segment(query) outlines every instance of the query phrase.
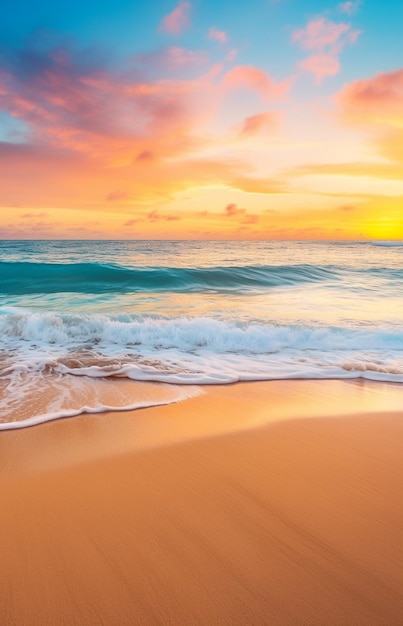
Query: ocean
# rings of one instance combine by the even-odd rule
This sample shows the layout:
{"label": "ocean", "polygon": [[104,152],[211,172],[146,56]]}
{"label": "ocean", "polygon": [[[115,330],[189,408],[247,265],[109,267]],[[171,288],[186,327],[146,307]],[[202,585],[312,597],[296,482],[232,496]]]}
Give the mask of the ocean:
{"label": "ocean", "polygon": [[140,241],[0,241],[0,429],[17,428],[79,413],[143,407],[179,401],[201,392],[200,385],[276,379],[364,379],[403,383],[403,245],[398,242]]}

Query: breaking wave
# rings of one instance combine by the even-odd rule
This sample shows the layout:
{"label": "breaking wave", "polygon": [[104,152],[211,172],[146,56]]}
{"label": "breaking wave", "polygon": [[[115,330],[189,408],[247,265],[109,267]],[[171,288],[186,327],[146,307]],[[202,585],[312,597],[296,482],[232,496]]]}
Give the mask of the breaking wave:
{"label": "breaking wave", "polygon": [[99,379],[115,378],[183,385],[223,384],[241,381],[298,378],[365,378],[384,381],[403,382],[403,335],[399,327],[367,327],[347,328],[327,326],[245,323],[204,317],[184,318],[143,318],[132,315],[107,316],[4,311],[0,318],[0,331],[3,347],[0,362],[0,381],[7,386],[9,397],[12,390],[24,390],[26,396],[47,376]]}

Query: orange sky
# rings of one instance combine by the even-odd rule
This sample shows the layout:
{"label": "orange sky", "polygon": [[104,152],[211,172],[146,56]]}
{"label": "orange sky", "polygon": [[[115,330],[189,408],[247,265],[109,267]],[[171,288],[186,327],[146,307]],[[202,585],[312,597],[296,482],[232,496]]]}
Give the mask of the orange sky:
{"label": "orange sky", "polygon": [[182,1],[155,24],[155,37],[166,38],[151,52],[128,55],[118,68],[98,59],[94,64],[83,62],[78,45],[64,41],[40,50],[25,50],[25,57],[35,58],[35,71],[27,75],[26,64],[0,59],[0,200],[0,238],[34,238],[101,239],[105,238],[318,239],[403,239],[403,69],[370,73],[365,66],[365,77],[352,78],[342,53],[359,46],[363,38],[358,11],[353,20],[352,2],[341,4],[283,32],[284,43],[297,57],[282,75],[274,75],[269,65],[248,62],[246,51],[251,42],[239,42],[226,28],[206,27],[203,47],[186,45],[180,40],[195,24],[194,6]]}

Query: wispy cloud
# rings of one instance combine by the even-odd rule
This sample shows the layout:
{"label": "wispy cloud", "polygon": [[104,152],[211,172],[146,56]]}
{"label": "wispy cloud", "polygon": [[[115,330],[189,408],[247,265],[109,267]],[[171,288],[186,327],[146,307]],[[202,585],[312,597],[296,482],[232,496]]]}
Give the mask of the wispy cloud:
{"label": "wispy cloud", "polygon": [[171,34],[177,35],[184,31],[190,24],[190,17],[191,5],[189,1],[183,0],[178,3],[178,4],[173,11],[164,17],[161,23],[161,30]]}
{"label": "wispy cloud", "polygon": [[[183,150],[190,136],[188,130],[195,111],[189,104],[194,87],[191,81],[146,78],[135,68],[129,71],[113,72],[101,64],[88,67],[82,60],[78,52],[70,49],[56,55],[51,51],[40,53],[28,50],[21,53],[21,61],[0,68],[0,107],[14,117],[25,122],[28,130],[26,140],[29,144],[67,150],[74,153],[86,154],[113,164],[117,154],[121,160],[126,152],[131,161],[138,155],[163,155],[167,149],[171,156],[177,152],[174,146],[168,146],[173,139],[179,151]],[[25,60],[30,54],[35,60],[35,64],[27,65]],[[185,53],[181,50],[175,57],[185,58]],[[158,59],[155,59],[153,69],[158,66]]]}
{"label": "wispy cloud", "polygon": [[360,34],[359,30],[353,30],[351,24],[347,23],[336,23],[323,17],[320,17],[309,22],[305,28],[293,31],[292,36],[292,41],[298,44],[304,49],[322,52],[326,51],[329,54],[335,55],[340,53],[346,44],[355,42]]}
{"label": "wispy cloud", "polygon": [[153,210],[147,214],[147,219],[153,222],[160,221],[177,221],[181,219],[180,215],[169,213],[163,213],[155,209]]}
{"label": "wispy cloud", "polygon": [[278,125],[279,115],[276,113],[270,111],[246,117],[241,124],[239,134],[243,137],[248,137],[257,135],[265,131],[274,129]]}
{"label": "wispy cloud", "polygon": [[352,28],[351,24],[342,22],[336,23],[324,17],[319,17],[307,23],[305,28],[293,30],[291,37],[292,41],[303,49],[316,53],[299,62],[298,67],[305,71],[312,73],[315,77],[317,82],[320,83],[324,77],[336,74],[340,71],[340,64],[339,57],[345,46],[355,43],[360,35],[360,31]]}
{"label": "wispy cloud", "polygon": [[225,207],[224,212],[224,216],[235,220],[241,225],[250,225],[257,224],[259,220],[259,216],[257,214],[249,213],[247,209],[238,207],[238,205],[234,203],[230,203]]}
{"label": "wispy cloud", "polygon": [[211,27],[208,32],[208,38],[212,40],[215,40],[223,44],[227,43],[228,41],[228,36],[226,32],[222,30],[217,29],[216,27]]}
{"label": "wispy cloud", "polygon": [[298,63],[298,67],[314,75],[318,84],[326,77],[334,75],[339,73],[340,69],[340,63],[337,57],[330,55],[320,54],[322,55],[313,55]]}
{"label": "wispy cloud", "polygon": [[290,89],[291,85],[289,81],[284,81],[280,83],[276,83],[267,73],[262,70],[251,65],[238,65],[227,72],[224,77],[223,84],[226,88],[246,87],[255,91],[260,94],[263,98],[267,98],[272,99],[284,97]]}
{"label": "wispy cloud", "polygon": [[361,4],[360,0],[355,0],[357,1],[347,1],[339,4],[338,7],[340,11],[346,14],[351,15],[352,15],[357,12],[358,9],[360,4]]}
{"label": "wispy cloud", "polygon": [[235,203],[230,203],[225,207],[225,211],[224,212],[227,217],[232,217],[236,216],[240,214],[244,214],[246,209],[242,209],[238,207]]}
{"label": "wispy cloud", "polygon": [[207,52],[203,50],[194,50],[187,48],[176,46],[170,46],[158,50],[138,55],[134,59],[135,66],[142,69],[142,74],[152,69],[154,76],[158,69],[158,75],[164,76],[174,74],[176,75],[186,68],[186,70],[200,67],[207,63],[209,56]]}

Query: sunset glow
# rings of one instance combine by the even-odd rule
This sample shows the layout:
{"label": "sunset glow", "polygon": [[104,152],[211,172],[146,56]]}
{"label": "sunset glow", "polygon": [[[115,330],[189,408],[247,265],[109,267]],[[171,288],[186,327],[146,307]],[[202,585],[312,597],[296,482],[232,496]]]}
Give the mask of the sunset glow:
{"label": "sunset glow", "polygon": [[219,5],[209,0],[171,2],[163,0],[151,6],[125,0],[52,5],[48,0],[40,0],[37,6],[27,4],[23,19],[16,14],[17,8],[7,7],[0,34],[0,238],[9,239],[403,239],[403,75],[400,27],[403,20],[402,4],[395,0],[381,16],[374,0],[327,4],[313,0],[303,3],[292,0],[256,0]]}

